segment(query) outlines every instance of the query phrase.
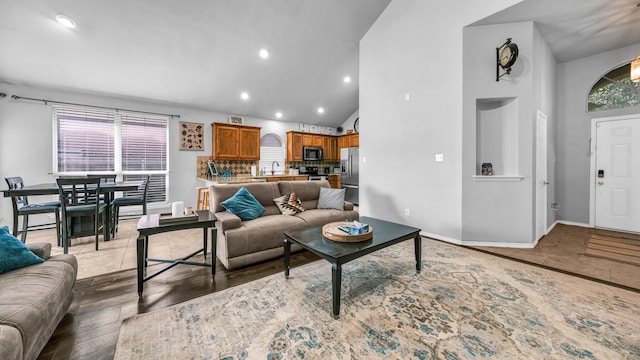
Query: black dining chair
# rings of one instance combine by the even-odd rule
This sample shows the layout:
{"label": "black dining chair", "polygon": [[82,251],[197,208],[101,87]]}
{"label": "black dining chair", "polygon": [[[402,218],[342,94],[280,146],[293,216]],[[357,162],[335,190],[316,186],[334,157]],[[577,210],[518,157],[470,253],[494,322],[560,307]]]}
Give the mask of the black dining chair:
{"label": "black dining chair", "polygon": [[107,219],[108,205],[100,200],[100,178],[59,178],[57,181],[62,212],[61,230],[64,253],[67,254],[70,239],[84,236],[95,235],[95,247],[97,251],[99,247],[99,231],[103,230],[103,236],[107,239]]}
{"label": "black dining chair", "polygon": [[[13,218],[13,226],[12,230],[14,237],[21,233],[21,241],[25,244],[27,232],[31,230],[41,229],[52,224],[46,224],[29,226],[29,215],[51,213],[55,213],[55,223],[58,247],[61,245],[60,222],[60,217],[59,213],[61,206],[59,201],[39,203],[29,203],[27,196],[12,196]],[[10,190],[21,189],[25,186],[22,177],[10,177],[5,179]],[[18,218],[22,215],[22,229],[18,231]]]}
{"label": "black dining chair", "polygon": [[114,238],[117,233],[118,227],[119,217],[119,213],[120,207],[127,206],[142,206],[142,215],[147,215],[147,196],[150,180],[150,175],[147,175],[144,181],[144,189],[141,197],[131,196],[126,195],[122,197],[114,199],[111,204],[114,213],[112,231]]}

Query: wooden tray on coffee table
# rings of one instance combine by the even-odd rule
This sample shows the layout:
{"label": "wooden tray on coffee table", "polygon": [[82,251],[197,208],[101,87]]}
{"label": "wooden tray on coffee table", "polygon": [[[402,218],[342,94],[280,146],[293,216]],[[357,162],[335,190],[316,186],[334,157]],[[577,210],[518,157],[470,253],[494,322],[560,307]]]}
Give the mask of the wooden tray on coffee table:
{"label": "wooden tray on coffee table", "polygon": [[369,225],[369,231],[366,233],[355,235],[350,235],[346,233],[338,228],[340,226],[349,226],[353,224],[352,222],[335,222],[324,225],[322,229],[322,235],[326,238],[333,241],[342,242],[360,242],[364,241],[369,240],[373,237],[373,227]]}

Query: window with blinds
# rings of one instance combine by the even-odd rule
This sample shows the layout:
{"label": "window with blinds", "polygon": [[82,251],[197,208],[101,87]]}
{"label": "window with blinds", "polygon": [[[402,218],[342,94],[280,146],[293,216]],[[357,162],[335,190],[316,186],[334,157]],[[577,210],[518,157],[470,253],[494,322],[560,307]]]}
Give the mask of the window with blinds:
{"label": "window with blinds", "polygon": [[[124,180],[143,180],[147,174],[151,175],[148,197],[148,202],[166,202],[168,166],[167,161],[168,117],[133,113],[122,113],[112,110],[59,106],[54,109],[54,119],[57,139],[54,143],[56,147],[57,161],[54,171],[59,175],[75,175],[95,172],[104,173],[114,173]],[[142,195],[135,192],[128,192],[123,195],[138,197]]]}

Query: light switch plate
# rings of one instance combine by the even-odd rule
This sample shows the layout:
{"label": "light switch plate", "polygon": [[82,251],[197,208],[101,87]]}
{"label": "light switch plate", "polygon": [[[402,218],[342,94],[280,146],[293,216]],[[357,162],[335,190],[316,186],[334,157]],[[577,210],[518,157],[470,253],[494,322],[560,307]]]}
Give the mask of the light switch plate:
{"label": "light switch plate", "polygon": [[435,154],[435,160],[436,162],[440,162],[444,161],[444,155],[442,154]]}

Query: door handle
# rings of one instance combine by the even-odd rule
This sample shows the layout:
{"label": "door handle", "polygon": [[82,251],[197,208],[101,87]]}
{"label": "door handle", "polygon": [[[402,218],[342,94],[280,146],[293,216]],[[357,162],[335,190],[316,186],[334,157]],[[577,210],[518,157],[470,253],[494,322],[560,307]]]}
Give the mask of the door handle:
{"label": "door handle", "polygon": [[601,181],[600,181],[596,183],[599,185],[603,185],[605,183]]}
{"label": "door handle", "polygon": [[543,181],[543,185],[547,185],[551,184],[551,183],[547,181]]}

